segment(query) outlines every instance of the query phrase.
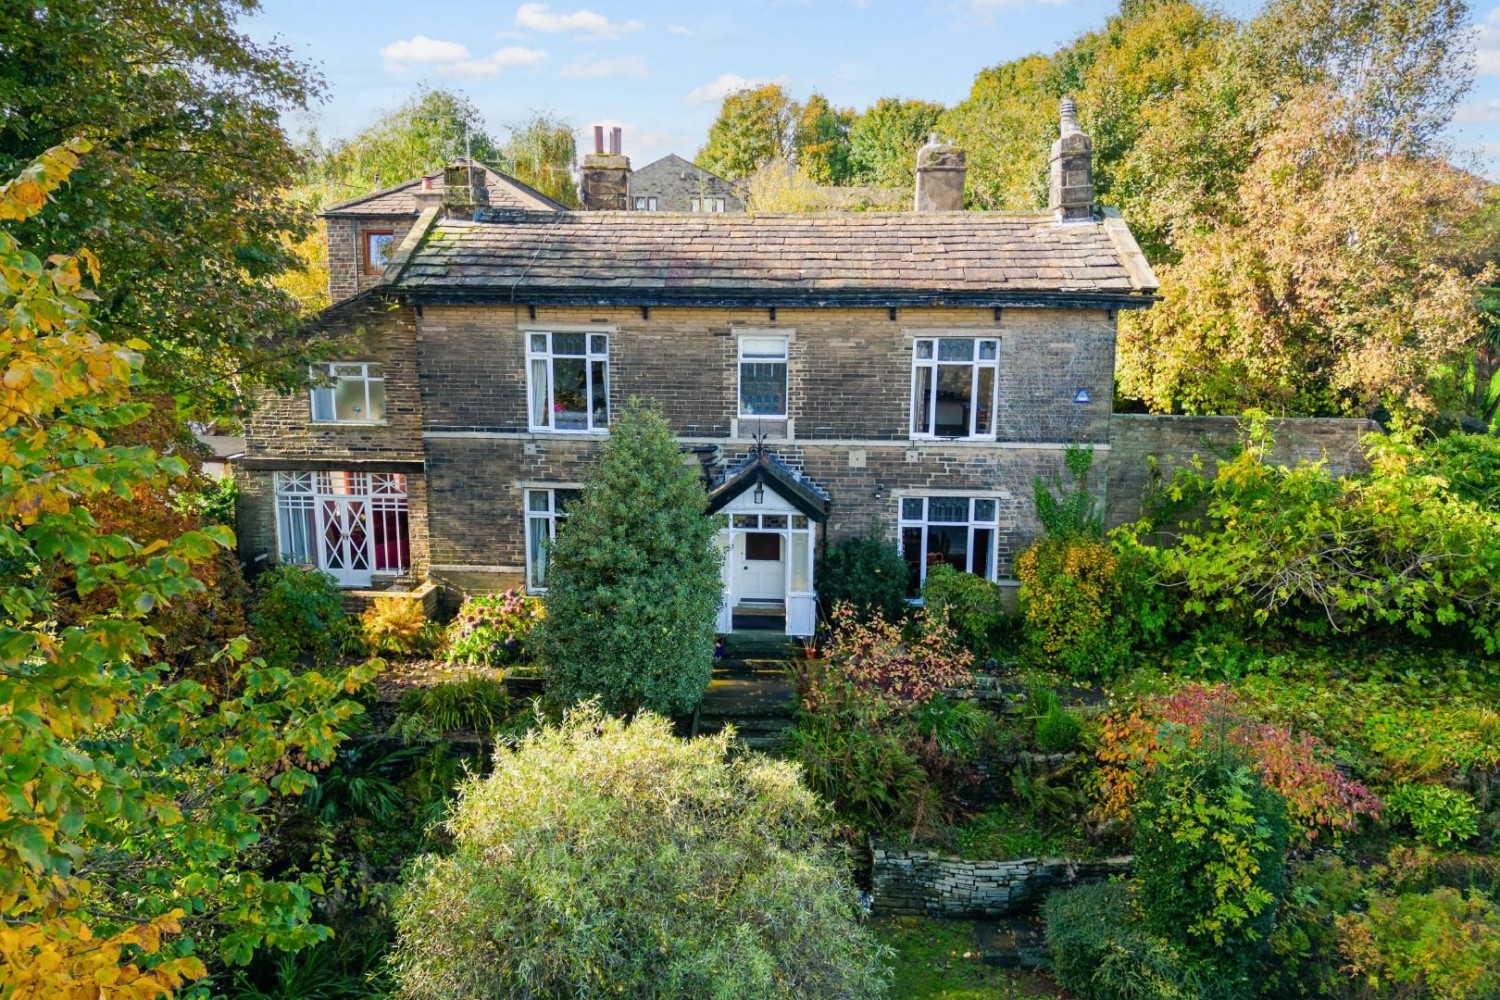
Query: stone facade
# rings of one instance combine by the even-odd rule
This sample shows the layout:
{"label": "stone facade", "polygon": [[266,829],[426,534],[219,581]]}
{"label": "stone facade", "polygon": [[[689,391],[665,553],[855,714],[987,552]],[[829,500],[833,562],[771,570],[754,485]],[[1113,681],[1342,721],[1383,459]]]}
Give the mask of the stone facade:
{"label": "stone facade", "polygon": [[693,198],[718,197],[725,199],[725,212],[741,212],[745,210],[744,198],[739,186],[672,153],[632,172],[629,179],[630,208],[634,209],[636,197],[653,197],[657,199],[656,210],[664,212],[691,212]]}
{"label": "stone facade", "polygon": [[[1212,475],[1219,458],[1233,454],[1240,444],[1240,418],[1223,416],[1201,417],[1131,414],[1115,414],[1110,421],[1111,458],[1108,470],[1106,521],[1109,528],[1140,518],[1145,498],[1159,485],[1170,480],[1174,471],[1196,456],[1203,458],[1205,474]],[[1362,437],[1379,429],[1373,421],[1362,419],[1314,418],[1290,418],[1271,421],[1277,443],[1270,460],[1279,464],[1294,465],[1302,461],[1325,461],[1336,475],[1362,474],[1369,468],[1360,445]]]}
{"label": "stone facade", "polygon": [[[715,448],[720,469],[747,455],[758,432],[780,458],[829,494],[831,507],[822,542],[877,532],[895,541],[900,498],[929,491],[982,492],[1000,500],[999,574],[1007,577],[1012,559],[1036,534],[1030,482],[1062,470],[1063,442],[1080,438],[1098,446],[1100,464],[1108,463],[1108,400],[1113,379],[1114,325],[1106,310],[1006,309],[910,309],[809,309],[755,310],[675,308],[650,309],[537,307],[534,321],[526,310],[478,305],[395,306],[372,295],[334,309],[325,322],[338,357],[383,364],[388,419],[377,427],[312,425],[307,393],[264,399],[248,422],[241,535],[247,559],[275,551],[270,471],[309,468],[404,469],[410,482],[414,559],[420,548],[425,572],[459,590],[494,589],[521,584],[525,566],[523,490],[577,485],[604,440],[604,434],[533,433],[527,430],[525,332],[583,327],[610,334],[610,400],[615,412],[633,395],[655,398],[686,445]],[[914,337],[949,331],[996,337],[1000,340],[998,441],[913,441],[908,433]],[[738,418],[738,335],[775,334],[789,338],[789,407],[783,421]],[[1095,402],[1081,407],[1071,401],[1078,387],[1087,386]]]}
{"label": "stone facade", "polygon": [[873,900],[875,912],[959,918],[996,917],[1033,909],[1047,894],[1056,889],[1129,874],[1131,859],[1125,856],[1092,861],[1033,858],[1006,860],[969,860],[933,851],[897,849],[877,844],[873,848]]}
{"label": "stone facade", "polygon": [[370,270],[365,259],[365,234],[371,232],[389,232],[393,234],[393,246],[400,246],[417,218],[413,216],[324,217],[327,244],[330,300],[336,303],[384,282],[383,270]]}

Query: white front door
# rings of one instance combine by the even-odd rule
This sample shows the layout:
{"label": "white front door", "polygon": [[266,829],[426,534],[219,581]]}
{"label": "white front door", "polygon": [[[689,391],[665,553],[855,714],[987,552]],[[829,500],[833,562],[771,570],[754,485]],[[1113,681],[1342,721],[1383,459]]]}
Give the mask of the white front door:
{"label": "white front door", "polygon": [[738,534],[735,550],[737,579],[734,591],[737,598],[743,601],[781,602],[786,598],[786,538],[781,532],[754,531]]}
{"label": "white front door", "polygon": [[334,577],[342,587],[368,587],[372,580],[372,566],[370,550],[369,516],[370,504],[368,498],[321,498],[319,514],[321,568]]}

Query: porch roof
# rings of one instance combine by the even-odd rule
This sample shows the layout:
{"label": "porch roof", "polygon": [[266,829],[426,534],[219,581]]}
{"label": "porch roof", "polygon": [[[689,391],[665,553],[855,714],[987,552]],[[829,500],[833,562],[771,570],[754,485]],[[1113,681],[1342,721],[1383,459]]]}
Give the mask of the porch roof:
{"label": "porch roof", "polygon": [[757,484],[765,484],[816,523],[826,522],[828,497],[794,470],[768,451],[759,451],[726,472],[722,480],[709,491],[709,514],[717,513],[733,500]]}

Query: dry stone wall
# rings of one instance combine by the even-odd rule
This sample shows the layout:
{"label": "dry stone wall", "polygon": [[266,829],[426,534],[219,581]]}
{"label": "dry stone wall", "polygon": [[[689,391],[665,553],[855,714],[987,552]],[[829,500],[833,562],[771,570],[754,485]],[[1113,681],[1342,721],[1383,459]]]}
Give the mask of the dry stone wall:
{"label": "dry stone wall", "polygon": [[1132,862],[1128,856],[1091,861],[1033,858],[1006,860],[969,860],[932,851],[893,848],[877,844],[873,848],[873,899],[875,912],[950,917],[997,917],[1034,908],[1048,893],[1056,889],[1128,874]]}

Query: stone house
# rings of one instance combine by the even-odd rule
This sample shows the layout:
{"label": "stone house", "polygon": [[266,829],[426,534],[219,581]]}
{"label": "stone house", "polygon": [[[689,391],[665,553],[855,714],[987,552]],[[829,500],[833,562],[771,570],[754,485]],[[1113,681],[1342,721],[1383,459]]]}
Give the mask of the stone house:
{"label": "stone house", "polygon": [[739,186],[675,154],[670,154],[630,173],[630,210],[638,211],[689,212],[744,212],[746,203]]}
{"label": "stone house", "polygon": [[631,169],[629,157],[622,152],[622,129],[613,128],[607,142],[603,126],[594,126],[594,151],[585,156],[580,171],[580,199],[583,209],[591,211],[639,211],[685,213],[743,212],[745,208],[744,192],[739,184],[727,180],[675,154],[670,154],[636,170]]}
{"label": "stone house", "polygon": [[302,394],[263,398],[247,424],[246,457],[239,462],[241,549],[247,562],[288,561],[322,567],[352,589],[398,580],[432,580],[458,593],[519,586],[545,591],[548,550],[615,415],[631,395],[656,399],[705,477],[708,510],[719,519],[725,599],[719,627],[729,632],[739,612],[770,616],[794,636],[812,632],[816,614],[816,554],[833,541],[874,532],[902,548],[914,594],[930,566],[942,563],[1007,584],[1014,558],[1035,536],[1032,478],[1059,472],[1069,442],[1092,444],[1103,482],[1109,461],[1117,316],[1153,304],[1157,282],[1122,218],[1093,206],[1090,145],[1065,101],[1047,212],[963,212],[964,154],[935,143],[919,153],[914,212],[755,216],[559,210],[515,182],[470,164],[329,210],[330,241],[391,206],[393,251],[381,273],[363,282],[359,256],[331,256],[336,303],[323,313],[313,334],[338,345]]}

